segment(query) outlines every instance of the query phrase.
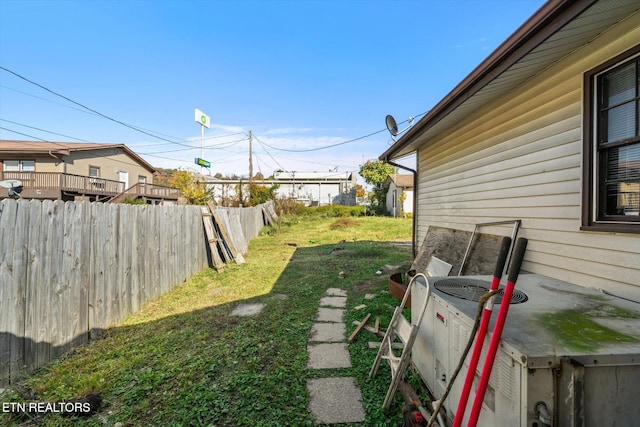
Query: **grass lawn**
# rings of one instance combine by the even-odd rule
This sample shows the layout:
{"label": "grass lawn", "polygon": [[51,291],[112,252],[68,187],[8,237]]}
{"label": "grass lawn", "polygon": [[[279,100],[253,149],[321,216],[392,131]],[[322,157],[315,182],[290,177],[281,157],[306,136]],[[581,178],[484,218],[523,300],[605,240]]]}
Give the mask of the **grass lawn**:
{"label": "grass lawn", "polygon": [[[367,377],[377,351],[367,348],[367,342],[381,339],[363,330],[349,346],[353,368],[324,371],[307,369],[307,345],[320,300],[328,287],[339,287],[348,290],[346,321],[348,337],[355,328],[352,321],[371,313],[371,319],[381,315],[381,327],[386,327],[398,302],[386,293],[389,273],[407,270],[411,262],[411,247],[390,244],[411,239],[411,220],[382,217],[360,218],[323,218],[290,220],[278,230],[266,229],[261,236],[251,241],[244,265],[229,265],[222,274],[208,269],[175,288],[96,340],[29,376],[16,386],[16,391],[4,394],[3,401],[21,402],[28,398],[43,401],[76,398],[99,390],[104,400],[101,412],[87,419],[68,418],[52,415],[32,420],[11,421],[7,414],[0,414],[0,424],[58,426],[76,425],[91,426],[184,426],[294,426],[314,425],[308,409],[307,380],[315,377],[356,376],[363,395],[367,426],[400,426],[403,401],[398,393],[389,411],[380,409],[390,380],[389,368],[384,363],[375,379]],[[238,303],[266,303],[261,313],[250,317],[229,316]],[[365,293],[377,294],[373,300],[364,300]],[[365,303],[366,309],[355,311],[353,307]]]}

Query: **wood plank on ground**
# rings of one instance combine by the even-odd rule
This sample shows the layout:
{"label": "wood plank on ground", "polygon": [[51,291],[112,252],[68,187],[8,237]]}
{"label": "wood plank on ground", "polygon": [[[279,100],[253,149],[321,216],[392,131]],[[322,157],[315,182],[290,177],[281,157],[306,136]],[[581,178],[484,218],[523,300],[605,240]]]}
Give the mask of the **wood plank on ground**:
{"label": "wood plank on ground", "polygon": [[371,312],[365,316],[365,317],[356,328],[349,338],[348,337],[348,342],[352,342],[353,340],[361,330],[366,324],[368,320],[371,316]]}

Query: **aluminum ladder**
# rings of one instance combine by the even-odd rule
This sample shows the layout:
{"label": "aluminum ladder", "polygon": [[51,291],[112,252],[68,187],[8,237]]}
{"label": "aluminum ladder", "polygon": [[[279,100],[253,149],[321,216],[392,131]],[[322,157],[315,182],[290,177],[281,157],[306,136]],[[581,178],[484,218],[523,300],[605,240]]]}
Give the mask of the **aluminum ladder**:
{"label": "aluminum ladder", "polygon": [[[383,408],[388,409],[391,401],[399,385],[410,362],[410,356],[412,347],[416,337],[430,297],[430,287],[427,279],[425,275],[421,273],[417,273],[409,282],[400,306],[396,307],[392,319],[381,343],[375,360],[369,375],[373,378],[376,374],[382,359],[388,360],[391,371],[391,383],[387,393],[383,404]],[[420,277],[423,280],[427,290],[425,299],[420,309],[417,324],[413,325],[403,316],[402,312],[411,293],[411,289],[414,284]],[[393,350],[393,343],[399,338],[403,345],[400,355],[396,355]]]}
{"label": "aluminum ladder", "polygon": [[[380,345],[378,353],[370,372],[370,377],[375,377],[382,359],[388,359],[391,371],[391,383],[383,404],[383,408],[388,408],[410,362],[411,351],[430,298],[431,290],[427,277],[442,276],[448,276],[452,268],[452,265],[438,258],[432,256],[427,267],[427,276],[422,273],[416,274],[409,282],[400,306],[396,307],[390,324]],[[426,295],[419,312],[416,324],[412,325],[402,314],[411,292],[411,287],[418,278],[422,278],[423,284],[426,288]],[[393,350],[393,344],[396,339],[400,339],[402,346],[401,355],[396,355]]]}

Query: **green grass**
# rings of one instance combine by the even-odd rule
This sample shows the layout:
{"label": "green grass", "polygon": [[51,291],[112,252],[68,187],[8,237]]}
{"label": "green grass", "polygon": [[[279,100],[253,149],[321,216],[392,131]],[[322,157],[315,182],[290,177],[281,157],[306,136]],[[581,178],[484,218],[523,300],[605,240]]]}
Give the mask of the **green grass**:
{"label": "green grass", "polygon": [[[367,348],[367,342],[381,339],[363,330],[349,347],[353,368],[329,371],[307,370],[307,345],[320,300],[328,287],[339,287],[347,290],[347,337],[356,328],[350,323],[371,313],[371,319],[381,315],[381,326],[386,327],[398,302],[386,292],[388,274],[407,270],[411,262],[411,246],[390,245],[390,241],[409,241],[411,236],[411,220],[380,217],[341,218],[284,219],[280,230],[268,229],[250,243],[245,265],[228,265],[222,274],[208,269],[146,306],[119,326],[108,330],[102,338],[74,350],[61,359],[26,377],[2,400],[18,402],[35,393],[38,401],[76,398],[94,391],[102,392],[104,403],[101,412],[88,419],[63,418],[55,415],[27,421],[27,425],[58,426],[111,426],[118,422],[123,426],[293,426],[314,425],[308,409],[307,379],[328,376],[355,376],[361,389],[367,414],[364,426],[388,426],[401,424],[402,397],[397,394],[390,411],[380,409],[391,377],[387,366],[382,366],[376,378],[367,377],[377,351]],[[252,317],[231,317],[230,313],[238,303],[260,302],[266,305],[260,314]],[[0,414],[0,424],[11,422],[7,414]],[[366,293],[377,295],[372,301],[363,299]],[[355,311],[353,307],[365,303],[366,309]]]}

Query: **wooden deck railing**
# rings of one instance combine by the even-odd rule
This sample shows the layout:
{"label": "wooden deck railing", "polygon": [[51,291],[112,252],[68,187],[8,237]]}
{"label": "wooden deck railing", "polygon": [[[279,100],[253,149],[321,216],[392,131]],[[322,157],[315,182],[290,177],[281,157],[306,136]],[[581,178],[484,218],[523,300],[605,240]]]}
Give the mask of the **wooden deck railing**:
{"label": "wooden deck railing", "polygon": [[111,203],[119,203],[128,198],[134,198],[144,197],[156,199],[160,199],[177,200],[181,194],[179,189],[175,188],[162,186],[154,184],[142,183],[137,183],[130,187],[110,200],[108,201]]}
{"label": "wooden deck railing", "polygon": [[71,191],[86,194],[118,194],[124,190],[124,183],[118,181],[64,173],[50,172],[4,172],[0,171],[0,180],[16,179],[22,182],[23,188],[27,189],[58,190]]}
{"label": "wooden deck railing", "polygon": [[173,188],[139,182],[126,190],[123,182],[101,178],[54,172],[8,172],[0,170],[0,181],[12,179],[21,181],[24,189],[55,190],[67,191],[82,194],[95,194],[109,196],[116,198],[130,198],[147,197],[157,199],[177,200],[180,195],[180,190]]}

